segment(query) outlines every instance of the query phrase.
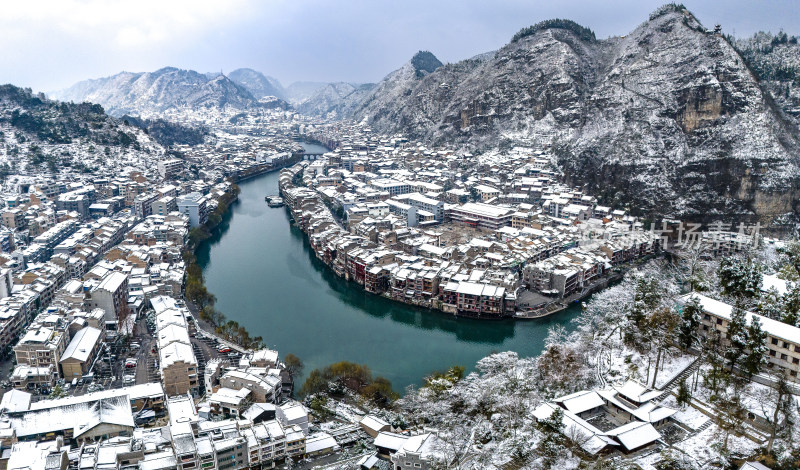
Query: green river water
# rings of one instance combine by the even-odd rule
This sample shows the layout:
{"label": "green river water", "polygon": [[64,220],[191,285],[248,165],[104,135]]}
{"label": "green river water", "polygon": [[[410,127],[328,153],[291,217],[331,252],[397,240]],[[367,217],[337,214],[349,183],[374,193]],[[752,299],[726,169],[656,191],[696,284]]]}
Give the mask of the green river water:
{"label": "green river water", "polygon": [[366,292],[359,286],[339,278],[315,257],[302,232],[291,224],[286,208],[269,208],[263,199],[266,194],[277,194],[278,171],[240,183],[241,193],[218,230],[198,251],[198,262],[203,269],[207,287],[217,298],[217,308],[230,319],[238,321],[254,335],[262,336],[266,344],[281,354],[294,353],[304,361],[306,372],[343,359],[368,365],[375,375],[387,377],[398,392],[408,385],[421,383],[423,377],[435,370],[443,370],[453,365],[462,365],[472,370],[477,360],[493,352],[512,350],[523,356],[539,355],[549,326],[562,323],[571,330],[570,320],[580,313],[578,304],[547,318],[536,320],[479,320],[454,317],[444,313],[400,304]]}

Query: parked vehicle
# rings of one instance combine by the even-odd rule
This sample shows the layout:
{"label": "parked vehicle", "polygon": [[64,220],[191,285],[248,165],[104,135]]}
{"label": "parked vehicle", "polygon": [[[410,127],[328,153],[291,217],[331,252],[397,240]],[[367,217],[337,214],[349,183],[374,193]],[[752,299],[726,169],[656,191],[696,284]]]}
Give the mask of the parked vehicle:
{"label": "parked vehicle", "polygon": [[229,353],[233,350],[231,348],[226,346],[223,346],[218,349],[219,354],[220,353]]}

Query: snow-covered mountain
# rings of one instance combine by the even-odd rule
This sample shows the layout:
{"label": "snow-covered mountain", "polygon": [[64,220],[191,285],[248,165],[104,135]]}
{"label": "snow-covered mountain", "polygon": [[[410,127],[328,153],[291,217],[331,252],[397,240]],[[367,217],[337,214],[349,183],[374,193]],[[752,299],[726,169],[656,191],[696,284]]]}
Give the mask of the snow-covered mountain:
{"label": "snow-covered mountain", "polygon": [[350,116],[354,113],[355,107],[361,104],[374,88],[375,84],[356,84],[341,82],[336,83],[330,83],[316,90],[311,96],[300,102],[295,106],[298,112],[309,115],[326,117],[334,119]]}
{"label": "snow-covered mountain", "polygon": [[73,173],[102,174],[112,168],[119,170],[129,165],[145,167],[155,164],[155,159],[164,154],[165,149],[143,129],[124,120],[111,117],[105,113],[102,105],[91,103],[66,103],[50,100],[42,94],[33,94],[31,90],[3,84],[0,88],[0,174],[1,181],[9,174],[30,175],[57,174],[62,170]]}
{"label": "snow-covered mountain", "polygon": [[758,76],[763,87],[768,90],[772,98],[784,113],[785,117],[796,125],[800,127],[800,38],[781,32],[776,35],[760,32],[749,38],[743,39],[729,39],[745,60],[749,68]]}
{"label": "snow-covered mountain", "polygon": [[228,76],[232,81],[248,90],[254,97],[259,98],[268,96],[272,96],[286,100],[285,92],[282,86],[278,80],[272,77],[266,76],[260,72],[247,68],[240,68],[229,73]]}
{"label": "snow-covered mountain", "polygon": [[288,102],[294,106],[297,106],[310,98],[319,90],[330,84],[328,83],[322,82],[296,81],[285,88],[286,98]]}
{"label": "snow-covered mountain", "polygon": [[797,127],[787,120],[740,55],[721,33],[707,30],[690,12],[674,4],[660,8],[629,35],[596,41],[592,32],[570,21],[553,20],[522,30],[510,43],[494,53],[417,73],[411,62],[384,78],[350,116],[384,132],[401,132],[434,144],[451,143],[475,149],[504,149],[516,144],[550,145],[569,181],[585,187],[611,205],[629,204],[638,214],[731,222],[742,220],[769,222],[784,215],[798,212],[800,140]]}
{"label": "snow-covered mountain", "polygon": [[331,118],[345,118],[360,114],[364,108],[378,108],[388,105],[390,101],[404,98],[407,89],[414,87],[417,82],[440,67],[442,63],[431,53],[427,51],[420,51],[408,62],[399,69],[391,73],[377,84],[355,84],[342,82],[325,84],[317,88],[313,93],[296,103],[296,108],[299,112],[309,115]]}
{"label": "snow-covered mountain", "polygon": [[104,106],[110,115],[121,116],[126,114],[147,116],[157,114],[169,109],[185,107],[190,108],[227,107],[242,109],[255,105],[258,100],[247,90],[222,74],[203,74],[190,70],[183,70],[167,66],[154,72],[136,73],[124,72],[108,77],[82,81],[65,90],[49,93],[50,97],[63,101],[81,102],[85,101],[98,103]]}

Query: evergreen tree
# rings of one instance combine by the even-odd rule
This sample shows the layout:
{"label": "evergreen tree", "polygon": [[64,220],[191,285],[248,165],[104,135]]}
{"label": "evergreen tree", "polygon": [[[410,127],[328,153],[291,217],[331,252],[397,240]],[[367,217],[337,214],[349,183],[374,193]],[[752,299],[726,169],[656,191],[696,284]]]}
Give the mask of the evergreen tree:
{"label": "evergreen tree", "polygon": [[645,278],[645,277],[637,279],[636,283],[633,303],[629,308],[627,314],[629,323],[626,329],[626,334],[628,342],[632,344],[640,343],[639,338],[643,330],[642,326],[649,313],[656,309],[659,305],[661,301],[661,293],[657,280],[651,277]]}
{"label": "evergreen tree", "polygon": [[721,333],[717,330],[713,330],[705,344],[705,356],[710,368],[706,371],[702,373],[704,386],[711,392],[710,401],[714,402],[718,393],[726,387],[730,381],[730,375],[724,367],[724,359],[722,351]]}
{"label": "evergreen tree", "polygon": [[725,350],[724,356],[727,360],[731,371],[738,365],[740,359],[744,354],[747,347],[747,324],[744,310],[737,305],[732,308],[730,323],[729,321],[728,334],[729,343]]}
{"label": "evergreen tree", "polygon": [[683,407],[689,404],[692,398],[690,390],[684,379],[679,385],[679,388],[677,394],[677,403]]}
{"label": "evergreen tree", "polygon": [[789,284],[789,287],[786,293],[781,297],[782,305],[782,315],[780,319],[783,322],[795,326],[800,325],[800,284]]}
{"label": "evergreen tree", "polygon": [[696,337],[696,331],[700,324],[700,315],[702,311],[702,308],[697,297],[692,297],[690,301],[684,306],[681,312],[681,320],[678,333],[679,344],[685,349],[687,349],[691,347]]}
{"label": "evergreen tree", "polygon": [[760,322],[756,316],[752,316],[750,325],[747,332],[747,354],[744,360],[744,371],[748,378],[759,373],[763,367],[767,362],[768,347],[766,342],[767,336],[763,330]]}
{"label": "evergreen tree", "polygon": [[783,303],[777,291],[773,288],[761,295],[756,306],[756,311],[761,315],[776,320],[781,320],[783,316]]}
{"label": "evergreen tree", "polygon": [[720,264],[718,274],[723,293],[728,296],[750,299],[758,297],[762,280],[761,268],[750,260],[742,260],[735,258],[723,258]]}
{"label": "evergreen tree", "polygon": [[543,437],[539,442],[536,449],[536,455],[541,458],[542,467],[546,469],[551,468],[563,454],[564,449],[562,444],[563,438],[562,432],[564,428],[563,419],[563,410],[556,405],[551,415],[547,418],[539,421],[538,426],[539,430],[543,433]]}

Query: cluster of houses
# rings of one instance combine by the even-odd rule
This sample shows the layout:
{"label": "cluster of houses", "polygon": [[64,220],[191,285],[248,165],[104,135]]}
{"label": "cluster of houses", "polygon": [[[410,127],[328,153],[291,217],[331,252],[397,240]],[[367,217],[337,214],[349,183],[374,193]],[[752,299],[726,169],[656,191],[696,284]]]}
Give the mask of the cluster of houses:
{"label": "cluster of houses", "polygon": [[[747,311],[745,317],[748,325],[755,319],[761,324],[762,330],[766,333],[767,361],[766,366],[772,374],[781,374],[788,380],[792,382],[800,382],[798,375],[800,371],[800,328],[771,318]],[[699,293],[691,293],[683,296],[679,303],[684,307],[688,302],[696,300],[702,310],[698,333],[701,340],[707,341],[717,334],[723,347],[727,346],[730,340],[728,333],[733,306],[724,302],[709,297]],[[779,295],[785,294],[786,282],[773,283]]]}
{"label": "cluster of houses", "polygon": [[561,412],[562,427],[561,432],[590,455],[597,455],[618,452],[629,454],[642,450],[662,440],[662,435],[658,430],[671,426],[679,426],[679,423],[670,418],[679,410],[658,404],[663,392],[659,390],[651,390],[634,381],[628,381],[620,385],[612,385],[606,388],[597,390],[586,390],[563,396],[542,404],[534,410],[533,415],[537,421],[549,420],[558,408]]}
{"label": "cluster of houses", "polygon": [[[317,256],[341,276],[362,285],[368,291],[401,301],[462,315],[491,317],[515,315],[518,311],[544,309],[548,304],[574,296],[585,295],[615,266],[647,257],[660,250],[660,236],[644,229],[640,222],[620,211],[597,205],[596,199],[557,183],[542,153],[521,154],[485,169],[470,156],[391,146],[385,142],[367,150],[355,151],[346,139],[337,150],[281,171],[280,188],[285,202],[298,226],[307,234]],[[524,291],[536,292],[535,301],[518,301]],[[453,232],[471,235],[467,237],[453,237]]]}
{"label": "cluster of houses", "polygon": [[112,341],[120,334],[130,333],[135,320],[150,304],[151,300],[159,296],[181,296],[185,270],[181,254],[188,227],[187,217],[176,212],[165,217],[152,215],[137,224],[131,216],[124,216],[119,219],[100,218],[82,223],[64,240],[70,244],[59,243],[47,262],[20,263],[13,253],[0,253],[0,261],[7,289],[0,301],[3,320],[0,324],[0,337],[3,347],[13,349],[17,363],[9,381],[18,389],[49,389],[58,378],[71,380],[88,374],[95,364],[101,343]]}
{"label": "cluster of houses", "polygon": [[[222,419],[204,418],[190,395],[170,395],[157,383],[148,383],[71,397],[33,402],[29,393],[14,390],[5,394],[1,404],[3,413],[0,419],[0,445],[3,449],[0,465],[10,470],[27,469],[105,468],[154,470],[182,468],[201,468],[215,470],[246,468],[271,468],[288,458],[305,456],[307,452],[319,452],[319,436],[308,437],[308,413],[299,403],[289,402],[266,410],[254,403],[245,417]],[[142,421],[153,412],[163,416],[166,421],[160,426],[142,426]]]}

